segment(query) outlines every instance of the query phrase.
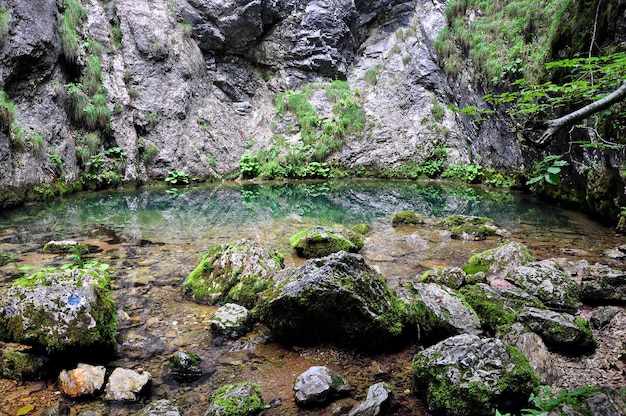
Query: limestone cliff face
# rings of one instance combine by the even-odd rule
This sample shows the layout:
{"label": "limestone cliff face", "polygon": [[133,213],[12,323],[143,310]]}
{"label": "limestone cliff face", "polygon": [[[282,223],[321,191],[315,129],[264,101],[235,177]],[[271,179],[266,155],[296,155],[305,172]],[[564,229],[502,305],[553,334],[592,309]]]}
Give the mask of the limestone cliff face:
{"label": "limestone cliff face", "polygon": [[[0,135],[0,188],[27,187],[42,183],[79,180],[81,172],[93,170],[98,161],[89,158],[108,151],[124,155],[116,169],[125,181],[163,179],[172,171],[181,171],[198,178],[217,178],[237,170],[242,153],[270,147],[276,133],[285,133],[276,121],[274,100],[279,93],[309,83],[345,79],[358,92],[367,118],[365,134],[345,139],[344,147],[330,158],[348,167],[367,166],[390,167],[426,159],[438,146],[452,149],[449,160],[508,169],[520,168],[523,158],[519,143],[509,130],[492,122],[476,125],[446,108],[450,105],[461,106],[480,102],[481,92],[473,89],[469,72],[451,82],[441,70],[432,42],[443,25],[445,3],[434,0],[137,0],[81,0],[86,16],[75,25],[79,40],[74,59],[68,53],[63,33],[68,16],[68,0],[0,0],[0,7],[10,16],[8,33],[0,39],[0,86],[15,106],[14,129],[3,128]],[[96,109],[98,91],[106,94],[107,126],[86,128],[71,111],[74,97],[69,84]],[[88,93],[85,75],[95,53],[99,57],[101,89]],[[331,107],[325,98],[314,96],[311,101],[321,115]],[[91,130],[96,132],[99,140],[84,139]],[[297,132],[287,139],[298,142]],[[102,48],[93,52],[95,42]]]}

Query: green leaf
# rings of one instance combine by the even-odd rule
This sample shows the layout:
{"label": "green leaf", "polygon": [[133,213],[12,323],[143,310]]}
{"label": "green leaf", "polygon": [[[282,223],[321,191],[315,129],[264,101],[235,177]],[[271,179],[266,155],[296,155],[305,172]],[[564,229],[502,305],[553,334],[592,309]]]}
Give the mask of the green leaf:
{"label": "green leaf", "polygon": [[546,173],[545,178],[546,182],[550,183],[548,184],[556,185],[560,184],[561,180],[560,176],[558,174]]}
{"label": "green leaf", "polygon": [[560,173],[561,172],[561,168],[554,165],[552,166],[547,168],[547,172],[550,174],[554,174],[556,175]]}

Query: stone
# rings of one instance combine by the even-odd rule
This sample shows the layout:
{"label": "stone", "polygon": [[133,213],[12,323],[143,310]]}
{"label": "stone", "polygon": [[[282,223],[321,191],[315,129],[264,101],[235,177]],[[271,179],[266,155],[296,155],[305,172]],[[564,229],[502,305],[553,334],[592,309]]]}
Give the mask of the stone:
{"label": "stone", "polygon": [[[459,293],[462,297],[472,308],[478,316],[483,327],[488,331],[495,333],[499,327],[513,324],[516,321],[519,310],[526,306],[544,307],[539,299],[516,287],[504,288],[494,286],[483,283],[478,283],[471,285],[466,285],[459,290]],[[492,283],[497,282],[495,279]]]}
{"label": "stone", "polygon": [[422,275],[420,281],[426,283],[436,283],[456,290],[460,288],[465,281],[466,274],[460,267],[453,267],[449,268],[438,268],[429,270]]}
{"label": "stone", "polygon": [[464,305],[463,301],[450,289],[435,283],[411,283],[409,290],[411,294],[409,298],[404,300],[409,303],[413,315],[412,320],[414,320],[419,329],[420,338],[432,341],[438,341],[448,336],[466,333],[477,335],[482,333],[481,325],[474,312]]}
{"label": "stone", "polygon": [[303,266],[296,269],[287,269],[277,277],[277,288],[262,301],[258,307],[260,321],[270,328],[273,336],[278,340],[289,343],[306,344],[332,343],[345,347],[354,347],[362,350],[391,348],[401,340],[406,312],[405,308],[392,292],[380,274],[365,262],[361,255],[341,251],[326,257],[308,260]]}
{"label": "stone", "polygon": [[551,385],[555,380],[558,374],[556,364],[550,352],[539,335],[530,331],[523,325],[519,323],[515,323],[510,327],[505,335],[501,337],[502,341],[519,349],[521,353],[527,357],[531,367],[538,377],[541,383],[545,385]]}
{"label": "stone", "polygon": [[580,290],[579,285],[568,276],[560,265],[553,259],[549,259],[538,262],[533,262],[513,268],[506,274],[505,279],[524,290],[540,299],[546,306],[562,310],[573,311],[577,309],[580,304],[579,296]]}
{"label": "stone", "polygon": [[227,303],[216,310],[210,322],[212,332],[217,335],[237,338],[243,335],[250,330],[252,321],[248,309],[240,305],[231,303]]}
{"label": "stone", "polygon": [[52,240],[45,244],[43,248],[43,252],[54,253],[69,253],[74,254],[75,250],[80,254],[84,254],[89,253],[89,245],[72,240],[64,240],[58,241]]}
{"label": "stone", "polygon": [[2,299],[3,303],[0,312],[0,332],[9,340],[43,347],[49,352],[61,352],[74,351],[86,348],[110,348],[115,345],[117,324],[116,306],[111,294],[110,281],[108,276],[104,271],[93,269],[72,269],[63,271],[39,272],[19,279],[7,290]]}
{"label": "stone", "polygon": [[327,405],[330,401],[347,393],[350,391],[350,386],[338,373],[323,366],[313,366],[297,377],[293,389],[295,393],[295,400],[298,405],[306,407],[316,406],[321,407]]}
{"label": "stone", "polygon": [[135,416],[182,416],[183,413],[180,407],[176,405],[173,401],[165,399],[161,399],[156,401],[151,402],[146,406],[136,413]]}
{"label": "stone", "polygon": [[492,236],[497,234],[499,230],[495,225],[493,220],[486,217],[482,217],[462,215],[453,215],[444,218],[438,222],[438,225],[449,229],[451,233],[451,237],[457,239],[472,240],[476,241],[483,240],[488,236]]}
{"label": "stone", "polygon": [[23,381],[38,380],[42,380],[47,376],[50,359],[46,356],[35,354],[29,351],[24,351],[16,348],[16,344],[6,344],[1,348],[0,363],[0,375],[4,378]]}
{"label": "stone", "polygon": [[61,371],[58,378],[58,384],[60,392],[68,397],[75,398],[86,396],[93,396],[101,390],[104,384],[106,371],[105,366],[97,366],[81,363],[79,363],[75,369]]}
{"label": "stone", "polygon": [[383,382],[379,382],[369,387],[366,399],[358,404],[349,412],[348,416],[385,416],[391,413],[396,404],[394,400],[394,396],[390,386]]}
{"label": "stone", "polygon": [[363,247],[364,241],[363,235],[348,229],[332,228],[328,227],[316,226],[298,233],[291,237],[291,245],[301,257],[308,258],[317,258],[326,256],[340,251],[357,252]]}
{"label": "stone", "polygon": [[509,270],[513,270],[534,261],[534,257],[528,248],[521,243],[513,242],[509,242],[498,247],[476,254],[469,259],[468,264],[463,267],[463,270],[469,275],[481,272],[485,273],[488,281],[504,277]]}
{"label": "stone", "polygon": [[580,273],[581,277],[580,290],[580,296],[582,300],[594,304],[600,304],[613,303],[622,305],[626,305],[626,272],[612,268],[607,265],[597,264],[589,265],[585,262],[581,262]]}
{"label": "stone", "polygon": [[258,294],[272,284],[272,276],[274,272],[283,268],[283,255],[273,250],[261,247],[258,243],[245,239],[229,244],[213,245],[204,256],[196,269],[190,273],[183,283],[182,292],[185,297],[199,303],[212,304],[231,302],[250,308],[257,304]]}
{"label": "stone", "polygon": [[532,331],[540,335],[548,347],[561,352],[582,354],[595,348],[596,342],[588,321],[581,318],[577,318],[569,314],[539,309],[532,307],[526,307],[519,312],[518,321],[524,324]]}
{"label": "stone", "polygon": [[392,226],[396,227],[402,225],[416,225],[425,224],[425,219],[423,216],[409,210],[405,210],[394,214],[392,221]]}
{"label": "stone", "polygon": [[152,376],[149,372],[142,370],[136,370],[121,368],[119,367],[114,369],[109,377],[105,387],[104,395],[104,399],[110,401],[136,401],[141,393],[143,393],[151,381]]}
{"label": "stone", "polygon": [[259,386],[255,384],[247,382],[239,382],[241,383],[228,384],[221,387],[211,396],[211,403],[205,416],[254,416],[262,413],[264,406],[262,395]]}
{"label": "stone", "polygon": [[416,393],[425,399],[429,412],[443,412],[451,416],[490,414],[495,408],[503,412],[521,408],[527,404],[529,396],[539,384],[539,380],[532,370],[525,356],[516,349],[495,338],[480,338],[475,335],[463,334],[448,338],[416,354],[413,361],[413,373],[415,380]]}
{"label": "stone", "polygon": [[190,351],[184,350],[179,350],[169,359],[168,367],[174,379],[179,381],[186,382],[199,378],[202,374],[200,364],[201,358],[196,354]]}
{"label": "stone", "polygon": [[591,326],[596,329],[601,329],[608,325],[613,318],[619,313],[621,309],[615,306],[606,306],[598,308],[594,311],[590,319]]}

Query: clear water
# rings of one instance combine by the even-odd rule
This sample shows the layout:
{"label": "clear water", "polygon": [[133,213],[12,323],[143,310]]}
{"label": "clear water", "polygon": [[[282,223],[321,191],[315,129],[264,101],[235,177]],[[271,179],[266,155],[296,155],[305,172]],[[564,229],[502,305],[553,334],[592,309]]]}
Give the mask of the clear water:
{"label": "clear water", "polygon": [[[147,399],[176,398],[192,414],[203,414],[211,392],[225,382],[245,380],[259,383],[267,401],[280,396],[284,403],[274,414],[315,414],[296,409],[291,399],[293,380],[311,365],[328,365],[344,374],[358,391],[364,392],[375,380],[375,368],[391,369],[390,381],[404,410],[397,414],[420,414],[419,405],[406,381],[413,349],[373,358],[320,348],[290,348],[266,342],[258,331],[243,340],[218,342],[212,338],[208,326],[215,308],[186,301],[181,297],[180,286],[185,278],[196,266],[202,252],[212,245],[247,238],[281,251],[289,268],[304,263],[290,248],[289,239],[296,232],[317,224],[349,227],[363,222],[371,225],[361,255],[383,274],[393,289],[433,267],[462,266],[472,254],[499,245],[503,238],[491,237],[484,241],[453,240],[445,230],[429,225],[392,228],[391,220],[396,211],[411,210],[435,218],[458,214],[491,217],[500,228],[509,231],[509,239],[526,243],[537,258],[560,257],[575,253],[577,258],[611,263],[601,255],[607,249],[625,243],[612,230],[581,214],[542,204],[523,194],[486,188],[427,182],[336,181],[317,182],[237,184],[233,183],[199,186],[168,193],[164,188],[86,193],[0,213],[0,254],[12,256],[18,265],[58,265],[72,261],[72,256],[43,253],[42,246],[49,241],[70,239],[89,244],[93,250],[86,258],[109,264],[114,296],[119,310],[118,356],[106,366],[143,367],[153,375],[153,391]],[[203,358],[206,375],[192,385],[178,385],[168,374],[167,359],[179,349],[191,349]],[[15,414],[15,403],[28,401],[33,388],[25,388],[23,398],[13,384],[0,380],[0,391],[13,392],[0,401],[0,413]],[[128,414],[135,404],[106,404],[96,400],[89,403],[73,403],[73,407],[97,406],[106,414]],[[0,285],[6,287],[19,276],[14,263],[0,267]],[[43,397],[54,402],[54,379],[39,389]]]}

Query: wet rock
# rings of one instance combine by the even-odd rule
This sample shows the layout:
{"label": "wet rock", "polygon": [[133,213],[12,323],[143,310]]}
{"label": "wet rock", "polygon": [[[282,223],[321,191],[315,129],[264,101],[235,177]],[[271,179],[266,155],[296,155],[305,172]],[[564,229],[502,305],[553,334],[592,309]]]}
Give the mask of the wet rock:
{"label": "wet rock", "polygon": [[463,215],[451,215],[439,221],[438,225],[449,229],[451,233],[451,237],[456,239],[473,240],[483,240],[488,236],[492,236],[497,234],[499,230],[495,225],[493,220],[489,218]]}
{"label": "wet rock", "polygon": [[69,370],[63,370],[58,377],[58,386],[60,391],[66,396],[74,398],[85,396],[91,396],[99,392],[104,384],[106,370],[104,366],[97,366],[81,363],[75,369]]}
{"label": "wet rock", "polygon": [[412,296],[407,299],[419,329],[419,335],[426,339],[437,341],[448,336],[466,333],[477,335],[482,333],[481,326],[476,316],[450,288],[433,283],[412,283],[409,289]]}
{"label": "wet rock", "polygon": [[506,334],[501,338],[504,342],[517,348],[528,358],[531,367],[538,377],[542,384],[549,385],[553,383],[557,374],[556,364],[552,357],[550,352],[540,336],[533,332],[528,330],[525,326],[519,323],[516,323],[511,326]]}
{"label": "wet rock", "polygon": [[579,294],[580,290],[579,285],[575,282],[564,272],[562,267],[553,259],[549,259],[538,262],[534,262],[519,266],[512,269],[506,274],[505,279],[540,299],[546,306],[562,310],[574,311],[580,305]]}
{"label": "wet rock", "polygon": [[259,386],[255,384],[247,382],[240,382],[242,383],[228,384],[223,386],[214,393],[211,399],[211,403],[209,409],[205,416],[254,416],[259,414],[264,410],[264,405],[262,395]]}
{"label": "wet rock", "polygon": [[461,287],[465,280],[466,274],[460,267],[453,267],[451,268],[438,268],[429,270],[422,275],[421,281],[427,283],[436,283],[453,289],[457,289]]}
{"label": "wet rock", "polygon": [[18,350],[14,344],[7,344],[2,347],[0,362],[0,373],[3,378],[25,381],[30,380],[40,380],[46,377],[50,360],[48,357]]}
{"label": "wet rock", "polygon": [[135,416],[182,416],[183,414],[182,409],[178,406],[173,401],[165,399],[161,399],[150,403],[145,407],[138,412],[137,412]]}
{"label": "wet rock", "polygon": [[248,309],[240,305],[229,303],[222,306],[216,310],[210,322],[211,328],[214,334],[233,338],[237,338],[243,335],[250,330],[252,321]]}
{"label": "wet rock", "polygon": [[317,258],[326,256],[340,251],[357,252],[363,247],[364,241],[363,235],[347,229],[332,228],[328,227],[317,226],[298,233],[291,237],[291,245],[301,257],[308,258]]}
{"label": "wet rock", "polygon": [[350,411],[349,416],[384,416],[390,414],[394,407],[395,406],[394,397],[390,387],[384,382],[380,382],[369,387],[366,399],[357,405]]}
{"label": "wet rock", "polygon": [[105,387],[104,399],[111,401],[136,401],[141,393],[148,387],[152,377],[149,372],[141,370],[133,370],[118,367],[110,375]]}
{"label": "wet rock", "polygon": [[366,263],[362,256],[342,251],[323,258],[308,260],[302,267],[281,273],[277,290],[259,306],[260,320],[270,328],[274,337],[279,340],[299,344],[312,344],[328,342],[366,350],[371,349],[390,348],[400,340],[406,312],[389,288],[381,275]]}
{"label": "wet rock", "polygon": [[407,210],[396,213],[393,217],[392,222],[392,226],[396,227],[402,225],[415,225],[424,224],[425,220],[424,216],[408,210]]}
{"label": "wet rock", "polygon": [[610,323],[611,320],[619,313],[621,309],[615,306],[608,306],[606,307],[601,307],[594,311],[590,319],[590,323],[594,328],[599,329],[603,328]]}
{"label": "wet rock", "polygon": [[572,353],[583,353],[595,348],[596,342],[590,327],[589,322],[581,318],[577,318],[567,313],[560,313],[548,310],[543,310],[531,307],[526,307],[520,313],[518,317],[518,321],[524,324],[532,331],[540,335],[548,347],[561,352]]}
{"label": "wet rock", "polygon": [[77,252],[81,254],[89,253],[89,245],[72,240],[63,240],[61,241],[50,241],[43,246],[43,251],[49,253],[73,253]]}
{"label": "wet rock", "polygon": [[518,288],[502,288],[496,287],[482,283],[465,286],[458,291],[463,298],[472,308],[478,316],[483,327],[494,334],[500,326],[513,324],[516,321],[519,310],[526,306],[543,307],[542,303],[537,298]]}
{"label": "wet rock", "polygon": [[509,242],[498,247],[476,254],[469,259],[468,264],[462,268],[468,275],[483,272],[486,274],[488,281],[504,277],[508,271],[527,264],[534,261],[534,257],[530,251],[525,245],[515,242]]}
{"label": "wet rock", "polygon": [[586,261],[580,261],[580,268],[581,281],[580,298],[584,301],[596,304],[614,303],[622,305],[626,304],[626,272],[614,269],[606,265],[598,264],[588,265]]}
{"label": "wet rock", "polygon": [[589,414],[593,415],[614,416],[618,416],[626,414],[626,394],[617,390],[605,387],[601,387],[599,392],[594,394],[585,400],[586,407],[589,409]]}
{"label": "wet rock", "polygon": [[200,356],[190,351],[182,350],[177,352],[169,359],[168,367],[175,380],[186,382],[196,379],[202,375],[202,370],[200,366]]}
{"label": "wet rock", "polygon": [[620,250],[615,248],[605,250],[602,254],[602,256],[607,258],[610,259],[617,260],[626,258],[626,253]]}
{"label": "wet rock", "polygon": [[297,404],[305,407],[312,406],[323,406],[327,404],[332,400],[345,394],[350,391],[350,387],[346,381],[337,373],[324,366],[313,366],[300,375],[296,380],[293,388],[295,392],[295,400]]}
{"label": "wet rock", "polygon": [[518,409],[527,404],[529,396],[540,383],[530,366],[527,359],[516,349],[495,338],[480,339],[477,335],[463,334],[442,341],[416,354],[413,361],[413,372],[415,379],[416,393],[425,398],[429,411],[436,412],[442,411],[451,416],[491,414],[494,408],[504,412],[510,409]]}
{"label": "wet rock", "polygon": [[242,240],[229,244],[212,246],[204,256],[199,265],[186,279],[183,284],[182,291],[185,297],[200,303],[213,304],[228,302],[236,303],[246,307],[253,307],[258,299],[258,294],[271,284],[274,272],[283,268],[283,255],[273,250],[264,248],[255,242],[247,240]]}
{"label": "wet rock", "polygon": [[76,269],[72,270],[49,272],[39,272],[17,280],[4,294],[0,311],[0,332],[12,341],[43,346],[48,352],[61,352],[83,348],[98,347],[110,348],[114,345],[117,326],[116,308],[111,293],[109,277],[105,272],[93,269]]}

